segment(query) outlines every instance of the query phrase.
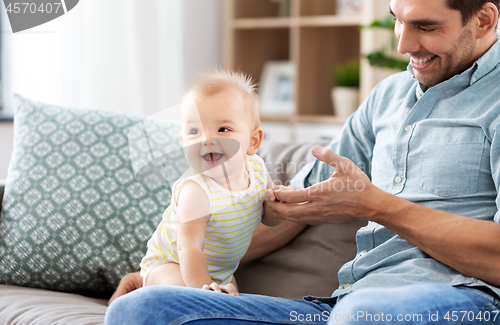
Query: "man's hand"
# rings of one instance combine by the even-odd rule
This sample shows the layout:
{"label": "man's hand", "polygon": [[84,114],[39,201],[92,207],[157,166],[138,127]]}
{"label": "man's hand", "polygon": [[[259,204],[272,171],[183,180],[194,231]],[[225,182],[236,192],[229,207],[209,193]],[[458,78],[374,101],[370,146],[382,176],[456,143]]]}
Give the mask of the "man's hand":
{"label": "man's hand", "polygon": [[122,277],[117,288],[108,302],[108,306],[110,305],[113,300],[134,290],[142,287],[142,285],[143,281],[139,271],[134,273],[130,273]]}
{"label": "man's hand", "polygon": [[270,192],[267,196],[270,206],[275,212],[275,216],[279,218],[305,224],[345,223],[360,219],[367,219],[370,207],[369,200],[377,189],[370,181],[368,177],[352,162],[348,159],[340,156],[328,149],[315,146],[312,151],[313,155],[320,160],[332,166],[336,170],[329,179],[305,189],[292,191],[279,189],[274,189],[274,196],[280,202],[274,201]]}
{"label": "man's hand", "polygon": [[293,187],[289,186],[280,185],[276,186],[273,186],[273,187],[266,190],[265,197],[268,202],[280,201],[279,200],[275,195],[275,191],[288,191],[293,190]]}

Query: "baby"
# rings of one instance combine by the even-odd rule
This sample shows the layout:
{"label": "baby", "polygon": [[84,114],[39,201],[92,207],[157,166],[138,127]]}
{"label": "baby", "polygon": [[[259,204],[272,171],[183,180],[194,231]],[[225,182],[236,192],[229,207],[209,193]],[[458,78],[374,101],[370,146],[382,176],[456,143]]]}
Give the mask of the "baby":
{"label": "baby", "polygon": [[140,265],[144,286],[160,284],[191,287],[239,295],[233,274],[250,244],[253,232],[260,222],[270,226],[279,224],[282,220],[272,217],[272,211],[265,202],[265,192],[274,186],[262,159],[255,154],[261,143],[264,134],[260,127],[258,100],[252,81],[243,75],[219,70],[199,77],[189,89],[182,101],[181,118],[181,138],[185,155],[193,171],[189,177],[181,178],[172,187],[172,199],[157,229],[148,243],[148,250]]}

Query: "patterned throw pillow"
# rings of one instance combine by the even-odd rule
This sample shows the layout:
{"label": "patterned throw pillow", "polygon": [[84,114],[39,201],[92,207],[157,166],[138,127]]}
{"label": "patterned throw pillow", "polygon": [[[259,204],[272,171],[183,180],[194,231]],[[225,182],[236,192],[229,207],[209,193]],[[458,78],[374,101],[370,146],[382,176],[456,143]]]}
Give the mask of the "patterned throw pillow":
{"label": "patterned throw pillow", "polygon": [[146,244],[161,218],[162,213],[170,201],[171,192],[167,179],[175,179],[186,170],[185,160],[179,158],[180,141],[179,137],[180,127],[176,122],[161,121],[110,111],[65,108],[33,102],[20,96],[15,96],[16,110],[14,121],[14,150],[8,174],[0,220],[0,283],[79,293],[96,296],[106,296],[113,292],[123,274],[136,271],[146,248]]}

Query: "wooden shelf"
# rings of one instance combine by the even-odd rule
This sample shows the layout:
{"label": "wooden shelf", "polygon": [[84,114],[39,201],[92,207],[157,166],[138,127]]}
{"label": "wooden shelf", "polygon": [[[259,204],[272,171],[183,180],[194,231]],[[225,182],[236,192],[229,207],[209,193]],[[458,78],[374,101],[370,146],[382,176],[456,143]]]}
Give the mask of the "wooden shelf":
{"label": "wooden shelf", "polygon": [[256,29],[277,28],[289,28],[291,24],[291,19],[287,17],[278,17],[276,18],[244,18],[236,19],[233,24],[235,29]]}
{"label": "wooden shelf", "polygon": [[261,115],[261,121],[266,122],[284,122],[289,123],[293,121],[293,116],[277,116]]}
{"label": "wooden shelf", "polygon": [[360,26],[362,20],[360,16],[346,16],[328,15],[323,16],[318,16],[304,17],[293,19],[292,24],[293,25],[301,27],[318,27],[322,26],[329,27],[334,27],[339,26],[337,27],[348,26]]}
{"label": "wooden shelf", "polygon": [[361,26],[361,16],[347,16],[325,15],[326,16],[302,17],[292,17],[294,18],[286,17],[262,18],[240,18],[233,21],[233,28],[238,29],[260,29],[279,28],[302,27],[322,27],[320,26],[329,27],[354,26]]}
{"label": "wooden shelf", "polygon": [[312,123],[333,124],[343,124],[347,120],[346,118],[342,118],[332,115],[299,115],[295,120],[299,123]]}
{"label": "wooden shelf", "polygon": [[346,120],[336,117],[330,94],[332,87],[336,86],[333,74],[336,67],[350,60],[360,60],[361,74],[360,102],[381,79],[376,69],[371,68],[363,58],[365,54],[384,46],[387,39],[382,39],[371,31],[360,30],[360,26],[369,24],[374,20],[387,14],[386,8],[390,0],[363,0],[362,7],[364,12],[358,15],[337,15],[337,2],[333,0],[290,0],[289,16],[280,16],[279,6],[274,2],[267,0],[225,0],[224,53],[224,67],[245,72],[260,84],[262,68],[269,61],[292,61],[296,72],[294,90],[296,113],[290,117],[276,116],[262,116],[262,120],[270,122],[301,123],[322,123],[343,124]]}
{"label": "wooden shelf", "polygon": [[304,115],[282,116],[269,116],[263,115],[265,116],[261,116],[261,121],[266,122],[270,122],[293,123],[308,123],[329,124],[343,124],[348,119],[339,117],[332,115]]}

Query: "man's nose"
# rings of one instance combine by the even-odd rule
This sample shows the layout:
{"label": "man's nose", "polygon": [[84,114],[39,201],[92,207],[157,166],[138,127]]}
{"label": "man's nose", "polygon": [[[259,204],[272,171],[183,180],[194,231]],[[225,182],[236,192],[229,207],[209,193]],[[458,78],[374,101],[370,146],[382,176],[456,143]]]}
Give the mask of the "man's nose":
{"label": "man's nose", "polygon": [[412,28],[402,25],[400,26],[396,26],[395,30],[396,36],[399,40],[397,49],[400,54],[406,54],[415,53],[420,50],[420,45],[419,41],[418,36],[415,32],[410,29]]}

